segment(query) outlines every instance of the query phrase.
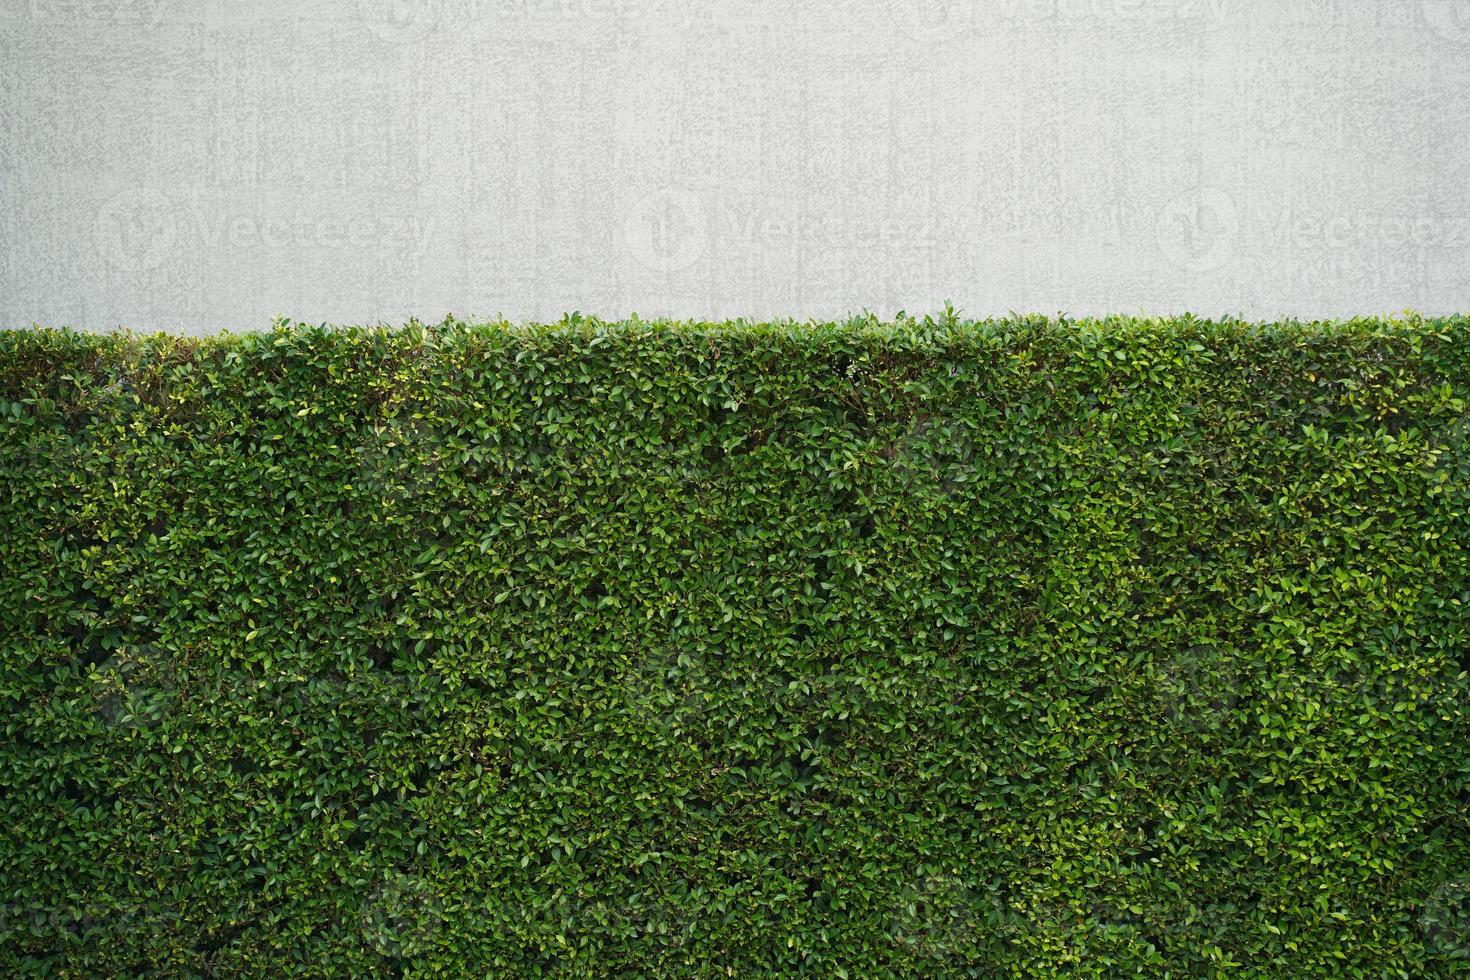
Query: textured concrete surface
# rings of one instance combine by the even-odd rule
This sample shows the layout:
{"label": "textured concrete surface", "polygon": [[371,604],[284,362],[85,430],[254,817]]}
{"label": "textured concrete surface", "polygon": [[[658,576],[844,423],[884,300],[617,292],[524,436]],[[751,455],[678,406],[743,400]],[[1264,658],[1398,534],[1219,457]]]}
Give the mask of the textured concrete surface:
{"label": "textured concrete surface", "polygon": [[0,0],[0,323],[211,330],[261,328],[276,314],[313,321],[362,322],[460,314],[552,319],[562,312],[730,317],[936,310],[948,298],[968,313],[1125,311],[1316,315],[1470,309],[1470,0],[623,0]]}

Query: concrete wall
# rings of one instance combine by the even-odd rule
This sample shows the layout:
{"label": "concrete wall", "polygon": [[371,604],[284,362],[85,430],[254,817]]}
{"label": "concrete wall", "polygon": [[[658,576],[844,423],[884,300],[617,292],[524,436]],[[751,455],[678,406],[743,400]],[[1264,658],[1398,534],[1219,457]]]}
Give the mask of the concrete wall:
{"label": "concrete wall", "polygon": [[605,315],[832,317],[855,309],[932,311],[949,298],[968,313],[1126,311],[1317,315],[1470,309],[1470,0],[340,0],[0,0],[0,323],[211,330],[263,328],[273,314],[339,323],[472,314],[551,319],[570,308]]}

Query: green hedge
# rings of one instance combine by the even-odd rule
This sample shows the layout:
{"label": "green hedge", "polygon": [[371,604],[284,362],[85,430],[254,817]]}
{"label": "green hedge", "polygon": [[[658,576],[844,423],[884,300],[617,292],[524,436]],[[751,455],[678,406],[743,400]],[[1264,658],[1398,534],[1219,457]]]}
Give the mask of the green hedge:
{"label": "green hedge", "polygon": [[0,608],[3,612],[0,969],[42,975],[838,976],[1446,976],[1470,966],[1470,319],[1259,325],[1191,320],[858,320],[834,325],[606,323],[574,317],[551,327],[488,324],[349,331],[281,324],[271,333],[198,339],[15,331],[0,333]]}

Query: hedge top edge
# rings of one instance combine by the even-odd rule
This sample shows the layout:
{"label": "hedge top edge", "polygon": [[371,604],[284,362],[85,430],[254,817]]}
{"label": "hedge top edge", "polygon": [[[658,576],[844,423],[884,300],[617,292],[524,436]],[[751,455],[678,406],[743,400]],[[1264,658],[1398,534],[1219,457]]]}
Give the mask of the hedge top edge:
{"label": "hedge top edge", "polygon": [[196,335],[133,329],[89,330],[68,326],[0,327],[0,349],[59,345],[108,346],[119,343],[196,348],[249,348],[262,341],[294,336],[340,341],[358,338],[453,336],[486,338],[589,337],[605,334],[627,335],[736,336],[823,340],[837,336],[872,337],[903,341],[998,337],[1051,332],[1088,338],[1123,334],[1221,336],[1259,335],[1330,336],[1377,336],[1403,333],[1429,335],[1464,332],[1470,324],[1470,314],[1428,316],[1412,311],[1394,315],[1312,319],[1287,318],[1259,321],[1233,317],[1116,315],[1074,317],[1065,315],[1017,314],[995,318],[968,318],[951,309],[936,315],[912,316],[901,312],[891,321],[868,314],[824,321],[734,319],[724,320],[641,318],[636,314],[620,320],[570,313],[555,321],[511,321],[503,319],[462,319],[452,315],[439,322],[411,319],[401,324],[330,324],[277,318],[268,329]]}

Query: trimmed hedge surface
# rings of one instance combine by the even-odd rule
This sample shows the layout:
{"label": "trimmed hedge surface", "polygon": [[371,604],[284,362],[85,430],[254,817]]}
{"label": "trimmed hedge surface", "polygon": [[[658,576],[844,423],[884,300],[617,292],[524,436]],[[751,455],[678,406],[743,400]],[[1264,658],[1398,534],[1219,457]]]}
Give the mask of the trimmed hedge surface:
{"label": "trimmed hedge surface", "polygon": [[340,330],[281,324],[271,333],[203,339],[17,331],[0,333],[0,602],[3,613],[0,968],[34,975],[963,976],[1017,975],[1450,976],[1470,966],[1470,422],[1470,320],[1263,325],[1177,320],[853,321],[836,325],[605,323],[575,317],[553,326],[476,325]]}

